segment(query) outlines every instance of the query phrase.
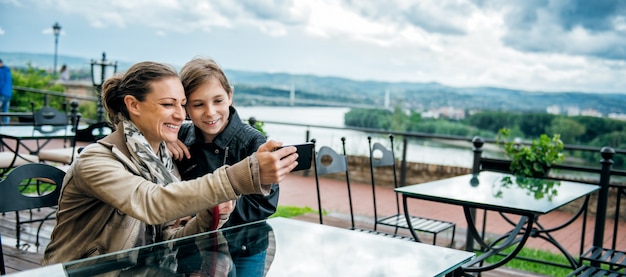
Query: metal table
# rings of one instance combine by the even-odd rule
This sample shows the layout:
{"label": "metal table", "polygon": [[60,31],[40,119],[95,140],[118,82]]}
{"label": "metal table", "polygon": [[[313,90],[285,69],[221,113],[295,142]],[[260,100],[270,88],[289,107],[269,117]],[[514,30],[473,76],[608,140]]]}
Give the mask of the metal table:
{"label": "metal table", "polygon": [[[75,135],[72,125],[60,126],[44,126],[22,125],[18,125],[16,126],[0,126],[0,140],[3,151],[7,150],[15,154],[9,167],[4,169],[4,173],[14,165],[16,160],[19,158],[29,161],[30,159],[22,155],[23,153],[21,149],[23,147],[28,153],[36,155],[40,147],[33,148],[23,143],[28,140],[51,139],[62,139],[73,138]],[[16,141],[13,147],[7,140]],[[34,162],[38,161],[30,161]]]}
{"label": "metal table", "polygon": [[[578,267],[578,261],[549,234],[552,232],[561,229],[570,224],[586,209],[588,196],[600,188],[596,185],[544,179],[520,178],[507,174],[484,171],[476,175],[470,174],[399,188],[395,190],[402,194],[405,215],[409,217],[409,210],[407,204],[407,198],[421,199],[462,206],[468,226],[468,243],[472,238],[477,241],[485,252],[462,267],[464,272],[481,272],[499,267],[515,257],[523,247],[529,237],[541,237],[554,245],[565,255],[571,268]],[[476,226],[474,209],[481,209],[499,212],[513,227],[510,231],[489,243],[485,239],[478,231]],[[558,227],[550,228],[544,228],[539,222],[539,217],[549,213],[581,197],[587,197],[583,205],[572,218]],[[504,255],[504,259],[497,263],[488,265],[483,265],[484,259],[494,255]],[[519,221],[515,222],[506,215],[520,215]],[[509,254],[502,254],[503,250],[514,248]],[[417,238],[417,234],[412,232],[413,236]],[[467,249],[473,251],[472,246]]]}
{"label": "metal table", "polygon": [[[129,276],[142,273],[142,276],[171,276],[189,276],[184,274],[196,273],[207,274],[201,276],[299,276],[442,276],[449,275],[474,256],[474,253],[437,246],[373,235],[336,227],[283,218],[273,218],[268,220],[201,234],[151,245],[60,264],[52,265],[34,270],[20,272],[14,276],[36,276],[43,271],[47,277],[62,276],[98,276],[102,275]],[[263,254],[263,259],[257,261],[263,270],[256,274],[243,273],[243,266],[255,260],[247,257]]]}

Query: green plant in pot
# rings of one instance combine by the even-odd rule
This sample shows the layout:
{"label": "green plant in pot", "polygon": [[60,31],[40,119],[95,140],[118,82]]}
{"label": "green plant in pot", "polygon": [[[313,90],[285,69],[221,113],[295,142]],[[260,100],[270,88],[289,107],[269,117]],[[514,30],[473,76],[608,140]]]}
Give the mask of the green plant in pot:
{"label": "green plant in pot", "polygon": [[530,177],[545,177],[548,173],[552,165],[561,163],[564,159],[564,155],[562,151],[564,147],[564,143],[560,140],[560,135],[556,134],[551,138],[545,134],[541,134],[539,138],[532,140],[530,145],[525,145],[518,142],[508,140],[511,131],[507,128],[503,128],[498,131],[497,140],[498,144],[502,145],[506,156],[511,159],[510,171],[515,175]]}

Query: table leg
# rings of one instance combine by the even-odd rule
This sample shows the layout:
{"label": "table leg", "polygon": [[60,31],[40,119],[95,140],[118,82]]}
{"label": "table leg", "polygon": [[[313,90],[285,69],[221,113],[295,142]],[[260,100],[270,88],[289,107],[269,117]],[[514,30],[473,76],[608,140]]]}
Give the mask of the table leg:
{"label": "table leg", "polygon": [[[467,263],[462,267],[465,272],[481,272],[491,270],[499,267],[505,264],[516,256],[521,251],[530,235],[531,232],[526,232],[523,230],[532,230],[533,223],[535,222],[536,216],[532,214],[524,215],[521,217],[515,228],[493,242],[489,244],[485,242],[484,238],[480,236],[473,219],[470,207],[464,206],[464,212],[468,226],[467,225],[468,231],[474,238],[486,251],[486,252]],[[494,264],[483,266],[482,263],[489,257],[499,254],[504,250],[513,246],[516,245],[512,252],[508,254],[506,254],[502,260]],[[473,267],[478,264],[479,266]]]}
{"label": "table leg", "polygon": [[408,227],[409,230],[411,234],[416,242],[422,242],[419,238],[418,234],[417,233],[414,229],[412,225],[411,218],[408,210],[407,195],[403,194],[402,200],[403,202],[403,207],[404,213]]}
{"label": "table leg", "polygon": [[[585,199],[583,203],[572,217],[558,226],[550,228],[545,228],[539,221],[539,217],[536,218],[534,224],[536,227],[529,231],[523,230],[530,233],[530,236],[537,238],[541,238],[553,245],[562,253],[567,260],[570,268],[575,269],[580,266],[580,262],[559,243],[551,234],[552,232],[560,230],[572,224],[577,219],[582,216],[583,222],[583,227],[581,233],[581,249],[580,253],[582,254],[582,246],[584,243],[584,233],[586,222],[586,213],[589,200],[589,194]],[[500,211],[500,216],[507,222],[512,225],[516,225],[509,217]],[[566,264],[554,263],[549,263],[555,266],[566,267]]]}

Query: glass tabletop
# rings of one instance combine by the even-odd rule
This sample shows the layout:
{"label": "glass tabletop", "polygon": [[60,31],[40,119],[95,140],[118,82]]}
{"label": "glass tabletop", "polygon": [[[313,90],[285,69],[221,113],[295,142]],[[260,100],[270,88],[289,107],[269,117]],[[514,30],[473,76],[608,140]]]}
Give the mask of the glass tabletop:
{"label": "glass tabletop", "polygon": [[70,137],[74,136],[73,125],[59,126],[44,126],[22,125],[18,126],[0,126],[0,137],[6,138],[19,139],[26,139],[49,138],[61,138]]}
{"label": "glass tabletop", "polygon": [[396,191],[411,197],[441,202],[496,210],[515,213],[530,212],[537,214],[545,214],[599,189],[597,185],[537,178],[516,177],[512,175],[494,172],[484,171],[476,175],[470,174],[397,188]]}
{"label": "glass tabletop", "polygon": [[46,276],[164,276],[243,276],[248,277],[271,276],[442,276],[454,270],[474,257],[473,253],[454,249],[369,234],[331,226],[284,218],[273,218],[268,220],[225,229],[118,252],[41,268],[36,270],[20,272],[18,276],[36,276],[37,272],[46,272]]}

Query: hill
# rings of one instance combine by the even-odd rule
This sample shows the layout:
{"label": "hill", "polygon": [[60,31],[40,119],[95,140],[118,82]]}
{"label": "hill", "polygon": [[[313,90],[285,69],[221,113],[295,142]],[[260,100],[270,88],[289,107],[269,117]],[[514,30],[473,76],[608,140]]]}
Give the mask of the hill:
{"label": "hill", "polygon": [[[491,110],[529,112],[533,111],[544,112],[551,106],[560,108],[562,114],[567,110],[594,110],[605,116],[610,113],[626,114],[626,88],[623,94],[616,94],[581,92],[546,92],[528,91],[489,87],[453,87],[435,83],[360,81],[337,77],[244,71],[224,69],[236,89],[237,104],[249,105],[253,104],[260,105],[283,104],[288,101],[289,91],[294,89],[299,100],[316,100],[340,103],[360,104],[375,107],[384,107],[387,94],[391,108],[399,104],[408,109],[421,111],[444,107],[468,110]],[[24,67],[29,63],[35,67],[52,68],[53,58],[52,54],[40,54],[0,52],[0,57],[5,60],[5,64],[15,67]],[[72,70],[85,72],[89,70],[91,59],[87,58],[59,55],[57,65],[66,64]],[[118,61],[118,71],[125,71],[133,62]]]}

